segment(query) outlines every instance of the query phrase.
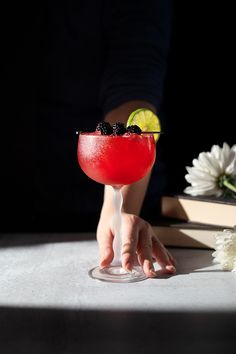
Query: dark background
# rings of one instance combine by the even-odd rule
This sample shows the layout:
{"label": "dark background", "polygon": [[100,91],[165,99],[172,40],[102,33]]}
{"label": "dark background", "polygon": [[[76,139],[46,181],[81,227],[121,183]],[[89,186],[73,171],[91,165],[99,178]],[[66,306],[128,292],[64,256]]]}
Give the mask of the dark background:
{"label": "dark background", "polygon": [[[202,151],[209,151],[212,145],[227,142],[231,145],[235,142],[235,123],[233,101],[233,52],[234,48],[232,10],[228,3],[195,1],[174,1],[173,32],[163,99],[160,115],[163,123],[163,134],[157,146],[157,180],[153,178],[151,188],[157,189],[157,194],[181,192],[186,185],[184,177],[186,172],[185,168]],[[3,6],[1,23],[2,73],[3,79],[1,113],[1,196],[3,229],[21,228],[35,223],[35,201],[40,193],[35,191],[35,183],[40,188],[40,179],[33,180],[31,171],[40,165],[40,154],[35,145],[40,136],[37,124],[32,118],[37,110],[39,93],[34,84],[39,78],[41,72],[34,70],[33,63],[39,63],[45,43],[42,38],[38,21],[46,3],[37,1],[32,4],[26,3],[16,4],[13,11],[10,4]],[[53,210],[61,196],[54,193],[47,216],[43,215],[46,226],[50,218],[52,226],[61,228],[57,218],[67,220],[67,227],[77,217],[70,211],[62,211],[60,215],[53,214]],[[97,188],[100,202],[103,194],[101,186],[94,186],[90,184],[88,188]],[[66,183],[59,174],[57,183]],[[72,137],[72,145],[76,146],[76,137]],[[45,163],[41,161],[43,168],[45,168]],[[153,209],[157,204],[153,203]],[[40,220],[40,210],[38,218]]]}
{"label": "dark background", "polygon": [[164,129],[166,133],[162,140],[163,146],[163,156],[168,166],[169,186],[170,191],[179,192],[187,185],[183,177],[186,172],[185,166],[190,165],[192,161],[201,151],[209,151],[213,144],[222,145],[224,141],[231,145],[235,144],[235,119],[233,115],[233,53],[234,49],[232,12],[229,3],[194,1],[175,1],[175,8],[172,40],[163,106],[163,111],[166,116]]}

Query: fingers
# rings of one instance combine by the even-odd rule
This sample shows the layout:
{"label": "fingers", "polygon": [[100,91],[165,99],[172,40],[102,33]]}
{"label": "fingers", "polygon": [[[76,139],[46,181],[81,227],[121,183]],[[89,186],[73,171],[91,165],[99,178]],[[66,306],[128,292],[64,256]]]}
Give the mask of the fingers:
{"label": "fingers", "polygon": [[122,238],[123,242],[122,253],[122,267],[128,271],[131,271],[138,257],[139,264],[142,266],[143,270],[147,277],[155,277],[159,274],[155,270],[153,264],[153,257],[161,267],[162,272],[171,274],[176,272],[175,266],[176,262],[171,254],[153,233],[152,227],[146,222],[138,217],[134,217],[130,222],[126,223],[122,231]]}
{"label": "fingers", "polygon": [[143,270],[147,277],[154,277],[156,276],[155,271],[153,266],[152,253],[152,240],[150,232],[147,227],[147,231],[146,229],[142,229],[140,232],[139,237],[139,242],[137,251],[138,255],[139,262],[143,269]]}
{"label": "fingers", "polygon": [[[133,267],[138,263],[142,266],[143,270],[147,277],[155,277],[162,273],[167,273],[172,274],[176,271],[175,267],[176,263],[172,255],[159,240],[153,232],[151,225],[144,220],[134,215],[124,214],[123,224],[121,232],[122,244],[122,267],[128,271],[132,271]],[[98,230],[97,236],[100,252],[100,259],[99,264],[101,268],[109,267],[114,257],[113,242],[114,237],[111,228],[108,229],[99,227]],[[155,271],[153,264],[156,261],[160,266],[162,270]]]}
{"label": "fingers", "polygon": [[100,258],[99,264],[100,268],[104,268],[108,266],[109,266],[113,259],[114,255],[112,244],[113,244],[113,236],[111,232],[110,232],[106,234],[108,235],[104,235],[100,237],[98,235],[98,242],[99,246]]}
{"label": "fingers", "polygon": [[168,249],[166,249],[166,251],[173,265],[176,266],[177,264],[176,260],[174,258],[171,253],[170,253]]}
{"label": "fingers", "polygon": [[121,238],[122,236],[122,267],[128,271],[132,271],[132,269],[136,261],[137,257],[136,258],[136,253],[138,242],[138,226],[134,216],[132,222],[128,223],[125,224],[125,228],[124,226],[122,232]]}
{"label": "fingers", "polygon": [[164,272],[169,273],[175,273],[176,271],[175,265],[175,261],[171,254],[170,253],[158,239],[156,236],[153,236],[152,240],[153,254],[157,262],[161,267]]}

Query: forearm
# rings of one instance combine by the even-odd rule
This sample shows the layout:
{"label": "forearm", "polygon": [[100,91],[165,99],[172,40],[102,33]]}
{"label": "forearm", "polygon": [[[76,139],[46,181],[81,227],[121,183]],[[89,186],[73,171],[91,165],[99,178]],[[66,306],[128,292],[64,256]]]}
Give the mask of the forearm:
{"label": "forearm", "polygon": [[[139,181],[130,185],[122,187],[123,203],[122,211],[132,214],[139,215],[147,189],[150,177],[150,173]],[[131,112],[139,108],[147,108],[156,113],[156,108],[148,102],[144,101],[136,101],[131,101],[121,105],[108,113],[105,117],[105,120],[110,122],[111,124],[117,122],[122,122],[126,124],[128,118]],[[102,211],[102,215],[112,214],[113,210],[113,206],[112,197],[113,199],[112,187],[106,185],[104,193],[104,201]]]}
{"label": "forearm", "polygon": [[[130,185],[122,187],[123,202],[122,211],[131,214],[139,215],[143,202],[145,196],[149,181],[150,173],[139,181]],[[111,186],[105,186],[104,195],[104,200],[102,210],[102,216],[107,216],[113,214],[113,191]]]}

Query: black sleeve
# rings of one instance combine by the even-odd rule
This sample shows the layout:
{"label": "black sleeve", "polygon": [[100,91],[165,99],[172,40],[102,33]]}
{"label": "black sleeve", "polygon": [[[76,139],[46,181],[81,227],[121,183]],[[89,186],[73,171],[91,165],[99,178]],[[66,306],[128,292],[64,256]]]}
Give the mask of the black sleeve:
{"label": "black sleeve", "polygon": [[158,110],[161,100],[171,34],[172,12],[172,0],[129,0],[125,1],[115,0],[106,0],[104,4],[103,31],[104,29],[105,48],[104,67],[101,85],[100,101],[104,114],[123,103],[132,100],[145,100],[153,104]]}

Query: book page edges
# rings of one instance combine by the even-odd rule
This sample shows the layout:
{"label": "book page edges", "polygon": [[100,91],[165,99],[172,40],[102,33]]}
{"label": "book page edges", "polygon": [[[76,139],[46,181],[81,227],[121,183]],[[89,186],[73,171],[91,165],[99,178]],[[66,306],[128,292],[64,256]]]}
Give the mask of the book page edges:
{"label": "book page edges", "polygon": [[161,214],[166,217],[176,218],[177,219],[194,222],[205,223],[212,225],[218,225],[226,227],[233,227],[236,223],[236,205],[231,205],[229,204],[209,202],[203,201],[184,198],[166,197],[162,197],[161,204]]}

